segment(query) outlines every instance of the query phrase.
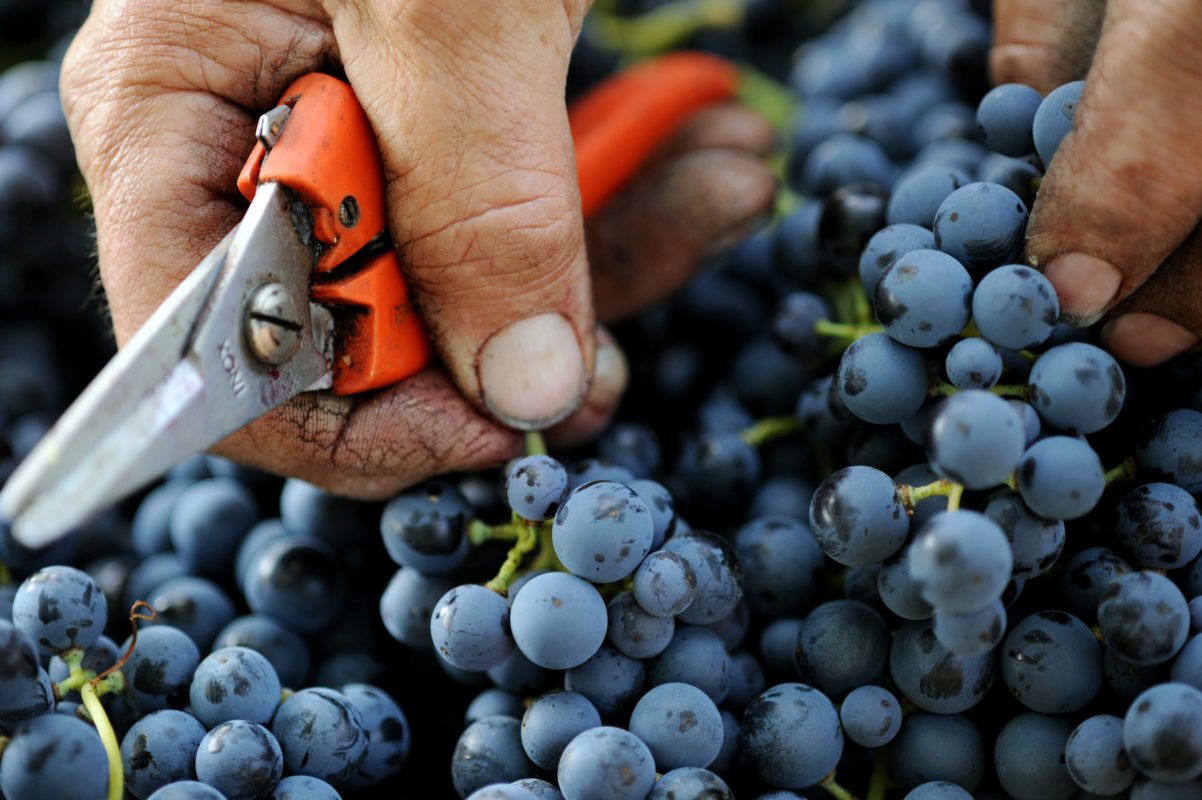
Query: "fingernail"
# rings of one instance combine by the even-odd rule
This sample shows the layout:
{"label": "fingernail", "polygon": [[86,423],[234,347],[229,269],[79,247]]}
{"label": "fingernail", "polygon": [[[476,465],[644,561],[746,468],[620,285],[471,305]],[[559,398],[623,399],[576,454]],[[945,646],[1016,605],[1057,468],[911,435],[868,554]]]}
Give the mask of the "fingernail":
{"label": "fingernail", "polygon": [[629,378],[629,371],[626,358],[616,343],[604,329],[598,327],[598,334],[593,381],[585,401],[590,406],[611,410],[626,389]]}
{"label": "fingernail", "polygon": [[1196,345],[1199,340],[1197,336],[1176,323],[1158,315],[1140,312],[1134,312],[1117,317],[1106,324],[1100,332],[1101,341],[1121,360],[1134,366],[1153,366],[1181,354]]}
{"label": "fingernail", "polygon": [[1114,266],[1099,258],[1082,253],[1067,253],[1058,256],[1049,263],[1044,271],[1045,277],[1055,286],[1060,302],[1062,318],[1071,324],[1079,326],[1091,325],[1099,319],[1114,301],[1121,287],[1122,275]]}
{"label": "fingernail", "polygon": [[582,352],[573,326],[562,314],[547,312],[513,322],[492,335],[479,351],[477,366],[484,404],[497,418],[509,426],[524,430],[542,429],[569,415],[580,403],[587,383]]}
{"label": "fingernail", "polygon": [[772,221],[772,211],[763,212],[758,211],[753,215],[727,228],[713,238],[707,250],[707,255],[713,255],[721,253],[738,244],[762,228],[766,227]]}

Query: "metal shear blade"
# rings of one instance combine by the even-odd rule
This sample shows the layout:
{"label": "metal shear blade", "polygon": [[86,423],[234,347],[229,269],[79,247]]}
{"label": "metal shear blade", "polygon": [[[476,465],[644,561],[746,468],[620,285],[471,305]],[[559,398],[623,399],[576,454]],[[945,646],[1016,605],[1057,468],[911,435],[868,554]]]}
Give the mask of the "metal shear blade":
{"label": "metal shear blade", "polygon": [[[95,379],[9,479],[0,495],[0,517],[10,519],[16,541],[32,549],[48,544],[99,511],[154,480],[183,459],[208,447],[303,391],[329,387],[333,320],[324,308],[307,301],[314,254],[293,229],[289,193],[277,184],[261,185],[244,219],[199,265]],[[278,368],[264,362],[246,330],[266,321],[296,340],[295,351]],[[251,319],[252,302],[266,286],[277,296],[294,298],[295,319]]]}

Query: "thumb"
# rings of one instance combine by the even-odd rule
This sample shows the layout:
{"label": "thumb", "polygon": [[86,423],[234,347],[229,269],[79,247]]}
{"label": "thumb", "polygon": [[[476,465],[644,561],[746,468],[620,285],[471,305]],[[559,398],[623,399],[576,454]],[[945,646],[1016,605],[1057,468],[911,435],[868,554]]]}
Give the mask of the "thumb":
{"label": "thumb", "polygon": [[568,59],[585,10],[584,2],[545,3],[532,0],[496,0],[486,3],[448,3],[437,0],[353,0],[332,9],[334,30],[347,74],[377,133],[386,170],[391,232],[402,256],[413,295],[451,376],[468,398],[513,428],[543,428],[566,417],[580,404],[593,370],[595,328],[573,151],[564,100]]}
{"label": "thumb", "polygon": [[994,27],[994,42],[990,54],[990,70],[994,84],[1021,83],[1034,87],[1045,94],[1061,84],[1080,79],[1086,72],[1097,41],[1106,0],[995,0],[993,5]]}
{"label": "thumb", "polygon": [[1027,252],[1031,262],[1041,267],[1058,292],[1065,317],[1088,325],[1142,284],[1193,229],[1202,210],[1202,151],[1196,146],[1202,125],[1202,105],[1186,101],[1181,91],[1202,81],[1202,18],[1191,0],[1148,3],[1141,0],[1110,0],[1101,37],[1071,132],[1061,144],[1040,189],[1029,226]]}

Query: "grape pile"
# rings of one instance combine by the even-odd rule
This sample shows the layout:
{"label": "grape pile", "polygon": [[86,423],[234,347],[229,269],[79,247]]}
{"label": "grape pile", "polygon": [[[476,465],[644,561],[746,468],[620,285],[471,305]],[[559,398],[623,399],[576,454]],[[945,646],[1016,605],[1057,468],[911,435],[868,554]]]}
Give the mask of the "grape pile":
{"label": "grape pile", "polygon": [[[863,0],[796,10],[783,0],[737,3],[739,23],[683,24],[654,0],[619,0],[592,17],[574,56],[570,93],[613,70],[625,36],[712,50],[756,66],[761,105],[801,107],[788,129],[777,220],[723,255],[671,301],[614,329],[631,359],[632,386],[618,419],[593,446],[549,454],[539,436],[498,472],[435,478],[384,503],[357,503],[208,456],[183,462],[162,482],[40,552],[21,548],[0,521],[0,792],[6,800],[132,797],[141,800],[314,800],[392,795],[481,800],[679,800],[920,799],[1202,798],[1202,367],[1190,354],[1158,369],[1125,370],[1084,331],[1065,326],[1050,282],[1021,261],[1025,230],[1042,172],[1071,128],[1080,82],[1042,96],[1024,85],[984,86],[989,27],[981,4],[960,0]],[[63,299],[87,297],[86,229],[71,209],[72,155],[54,89],[63,40],[80,20],[62,11],[34,19],[23,4],[0,1],[0,13],[47,46],[47,58],[0,71],[0,305],[0,477],[2,481],[109,353],[97,320]]]}

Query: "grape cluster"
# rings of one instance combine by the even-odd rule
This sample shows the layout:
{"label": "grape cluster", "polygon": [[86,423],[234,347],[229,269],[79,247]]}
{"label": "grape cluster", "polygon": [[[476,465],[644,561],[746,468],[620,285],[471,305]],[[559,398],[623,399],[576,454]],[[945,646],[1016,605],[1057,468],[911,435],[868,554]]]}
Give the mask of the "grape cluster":
{"label": "grape cluster", "polygon": [[[743,3],[739,25],[658,12],[659,0],[620,0],[595,13],[572,59],[571,94],[611,72],[622,52],[614,30],[645,43],[677,39],[754,65],[768,109],[801,102],[787,133],[777,220],[727,252],[668,303],[614,328],[631,360],[632,387],[618,419],[594,445],[548,453],[540,436],[500,471],[436,478],[382,503],[357,503],[208,456],[187,460],[157,485],[40,552],[21,548],[0,521],[0,791],[7,800],[108,797],[118,782],[137,800],[299,800],[391,796],[519,800],[915,799],[1202,798],[1202,365],[1193,355],[1154,370],[1126,371],[1084,331],[1062,325],[1055,291],[1021,256],[1027,220],[1042,174],[1072,126],[1080,82],[1041,96],[1030,87],[984,85],[989,23],[970,0],[860,0],[843,4]],[[0,480],[4,479],[110,351],[93,315],[75,313],[87,293],[86,228],[70,210],[71,150],[54,89],[63,36],[79,23],[78,9],[33,16],[27,4],[0,0],[0,41],[15,24],[47,46],[47,58],[0,72]]]}

